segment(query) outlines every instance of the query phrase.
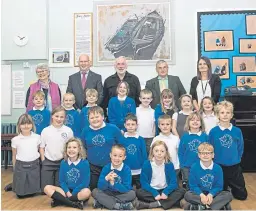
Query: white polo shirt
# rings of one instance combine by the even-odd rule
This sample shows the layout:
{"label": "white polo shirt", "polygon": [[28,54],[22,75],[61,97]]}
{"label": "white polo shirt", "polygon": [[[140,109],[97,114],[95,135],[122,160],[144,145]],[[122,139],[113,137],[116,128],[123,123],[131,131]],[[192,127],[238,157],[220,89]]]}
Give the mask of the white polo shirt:
{"label": "white polo shirt", "polygon": [[71,138],[73,137],[73,130],[68,127],[64,125],[60,128],[57,128],[52,125],[48,126],[49,127],[44,128],[41,134],[41,142],[40,147],[45,149],[45,157],[50,160],[52,161],[56,161],[62,159],[63,157],[64,144]]}

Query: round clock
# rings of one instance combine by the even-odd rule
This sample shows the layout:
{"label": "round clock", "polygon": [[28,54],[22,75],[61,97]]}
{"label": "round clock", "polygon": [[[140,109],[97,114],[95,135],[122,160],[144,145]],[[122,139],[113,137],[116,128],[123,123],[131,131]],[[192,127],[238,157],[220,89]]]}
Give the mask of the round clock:
{"label": "round clock", "polygon": [[14,41],[16,45],[21,46],[25,46],[28,42],[28,36],[20,34],[15,36],[14,37]]}

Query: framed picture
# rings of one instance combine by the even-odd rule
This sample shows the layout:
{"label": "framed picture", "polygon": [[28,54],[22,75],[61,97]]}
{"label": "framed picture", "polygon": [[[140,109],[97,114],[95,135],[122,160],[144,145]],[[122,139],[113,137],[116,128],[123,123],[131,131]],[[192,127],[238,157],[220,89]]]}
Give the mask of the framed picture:
{"label": "framed picture", "polygon": [[49,50],[49,66],[52,67],[73,67],[73,49],[63,48],[52,48],[50,49]]}
{"label": "framed picture", "polygon": [[256,24],[256,15],[246,15],[246,34],[249,35],[256,35],[256,26],[255,28]]}
{"label": "framed picture", "polygon": [[92,13],[74,13],[74,66],[78,66],[78,62],[80,54],[86,54],[90,57],[91,63],[93,60],[93,26],[92,28],[93,21],[92,23],[93,18]]}
{"label": "framed picture", "polygon": [[229,30],[231,31],[205,31],[204,34],[204,50],[207,51],[230,51],[234,50],[234,44],[233,35],[233,31]]}
{"label": "framed picture", "polygon": [[256,66],[255,61],[256,63],[256,57],[252,56],[247,56],[249,57],[233,57],[233,72],[236,73],[241,73],[252,72],[256,72]]}
{"label": "framed picture", "polygon": [[129,0],[117,0],[113,1],[94,1],[94,33],[95,37],[94,48],[94,63],[96,66],[109,65],[113,65],[113,61],[120,56],[124,56],[129,60],[129,65],[146,65],[155,64],[158,60],[163,59],[170,63],[174,63],[174,45],[173,24],[172,0],[138,0],[133,3]]}
{"label": "framed picture", "polygon": [[212,67],[212,73],[219,75],[221,79],[228,79],[230,78],[229,67],[229,59],[227,58],[222,58],[220,59],[210,59]]}
{"label": "framed picture", "polygon": [[[240,49],[240,53],[256,53],[256,38],[252,38],[248,39],[249,38],[245,39],[241,38],[239,40],[239,44],[240,48],[238,49]],[[255,27],[256,29],[256,24]]]}
{"label": "framed picture", "polygon": [[254,75],[249,75],[245,76],[237,76],[237,86],[242,86],[247,85],[251,87],[252,88],[256,88],[256,76]]}

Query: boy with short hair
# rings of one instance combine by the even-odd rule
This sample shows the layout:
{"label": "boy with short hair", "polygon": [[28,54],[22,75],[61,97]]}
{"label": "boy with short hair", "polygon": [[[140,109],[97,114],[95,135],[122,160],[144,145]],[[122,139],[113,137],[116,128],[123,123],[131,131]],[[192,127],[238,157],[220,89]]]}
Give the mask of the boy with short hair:
{"label": "boy with short hair", "polygon": [[178,136],[176,136],[171,132],[172,124],[172,119],[168,114],[164,114],[158,118],[158,127],[159,127],[161,131],[159,135],[154,138],[152,143],[151,145],[158,140],[164,141],[167,146],[168,146],[168,150],[170,155],[172,159],[172,162],[174,166],[175,171],[178,176],[180,167],[178,155],[178,149],[180,141]]}
{"label": "boy with short hair", "polygon": [[66,112],[66,116],[64,124],[70,128],[71,128],[74,134],[74,137],[78,137],[79,138],[81,134],[80,120],[80,116],[79,112],[72,106],[75,104],[75,97],[73,93],[65,93],[63,96],[63,103],[62,101],[63,107],[64,107]]}
{"label": "boy with short hair", "polygon": [[100,177],[98,183],[98,189],[93,189],[92,196],[95,198],[94,205],[95,208],[101,207],[105,207],[110,210],[130,210],[134,209],[132,202],[136,197],[136,193],[132,190],[131,181],[132,177],[130,167],[122,162],[126,159],[126,151],[124,147],[120,144],[116,144],[112,146],[110,154],[111,163],[105,165],[101,172]]}
{"label": "boy with short hair", "polygon": [[219,125],[215,127],[210,131],[209,138],[209,142],[213,145],[215,150],[215,154],[214,161],[222,167],[224,178],[224,190],[228,190],[228,186],[231,188],[231,192],[236,199],[243,200],[247,199],[247,192],[244,179],[240,165],[241,160],[244,148],[243,136],[240,128],[233,126],[230,122],[233,116],[233,104],[228,101],[223,101],[218,103],[216,107],[216,113],[219,120]]}
{"label": "boy with short hair", "polygon": [[130,113],[126,116],[125,120],[125,124],[124,125],[127,131],[121,139],[119,143],[123,145],[125,147],[126,151],[126,158],[124,162],[126,164],[130,167],[132,175],[132,185],[135,185],[137,190],[141,187],[140,180],[140,175],[143,164],[147,159],[147,155],[145,141],[142,137],[137,134],[136,130],[138,125],[137,124],[137,119],[136,115]]}
{"label": "boy with short hair", "polygon": [[86,106],[82,108],[80,115],[81,121],[81,128],[84,129],[82,128],[87,127],[89,126],[88,115],[88,111],[90,107],[97,106],[98,94],[97,90],[95,89],[86,89],[85,91],[86,101],[88,102]]}
{"label": "boy with short hair", "polygon": [[223,191],[223,173],[221,167],[217,164],[212,161],[214,157],[214,149],[212,145],[204,142],[199,145],[198,150],[198,157],[200,158],[200,162],[197,162],[193,164],[190,170],[189,179],[189,183],[190,191],[186,192],[185,199],[188,203],[185,208],[186,209],[200,210],[204,209],[217,210],[223,209],[225,207],[226,210],[231,208],[229,203],[232,199],[232,194],[228,191]]}
{"label": "boy with short hair", "polygon": [[45,108],[45,95],[43,91],[39,90],[33,94],[33,100],[34,106],[32,110],[28,111],[28,113],[32,118],[34,122],[36,129],[36,131],[35,132],[40,135],[41,135],[42,130],[50,125],[51,115],[50,111]]}
{"label": "boy with short hair", "polygon": [[147,154],[148,153],[149,154],[151,144],[153,139],[155,135],[155,124],[154,109],[151,108],[150,104],[153,99],[152,97],[152,93],[151,91],[147,89],[142,89],[144,90],[141,90],[139,99],[140,99],[141,104],[136,109],[136,114],[138,121],[138,126],[137,131],[139,136],[143,137],[146,143]]}
{"label": "boy with short hair", "polygon": [[89,120],[89,127],[85,127],[82,132],[81,138],[87,151],[87,158],[89,162],[90,166],[91,177],[90,182],[90,189],[92,190],[97,187],[98,180],[103,167],[110,162],[109,154],[113,145],[119,142],[122,135],[120,129],[116,126],[112,124],[106,123],[104,121],[104,112],[102,108],[98,106],[90,107],[88,112]]}

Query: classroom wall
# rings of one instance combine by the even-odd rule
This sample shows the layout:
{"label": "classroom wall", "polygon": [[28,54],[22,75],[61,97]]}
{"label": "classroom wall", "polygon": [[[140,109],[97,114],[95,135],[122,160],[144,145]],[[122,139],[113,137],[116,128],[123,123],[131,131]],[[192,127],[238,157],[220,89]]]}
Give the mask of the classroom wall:
{"label": "classroom wall", "polygon": [[[175,65],[171,65],[169,69],[170,74],[179,76],[186,90],[189,91],[191,78],[196,75],[197,47],[197,12],[204,11],[238,10],[256,9],[256,0],[217,0],[213,1],[197,0],[190,1],[186,0],[174,0],[174,14],[175,46],[175,56],[176,60]],[[47,40],[49,48],[73,48],[73,13],[82,12],[93,12],[93,0],[53,0],[55,1],[45,0],[47,7],[47,31],[48,35]],[[2,61],[2,64],[12,64],[12,71],[23,70],[25,71],[25,85],[24,90],[27,90],[30,82],[36,80],[36,77],[34,67],[38,62],[42,62],[47,60],[25,60],[29,62],[30,68],[23,68],[23,60],[19,61]],[[51,80],[52,80],[60,85],[62,90],[65,90],[68,80],[68,76],[79,70],[76,68],[51,68]],[[143,87],[146,81],[156,76],[155,65],[149,66],[129,66],[128,71],[138,76]],[[92,67],[92,70],[102,75],[103,81],[110,75],[115,72],[113,66],[107,66],[103,67]],[[16,122],[20,114],[26,110],[24,109],[12,109],[12,115],[8,116],[2,116],[2,123]],[[16,0],[18,4],[20,0]],[[3,19],[8,17],[2,17]]]}

